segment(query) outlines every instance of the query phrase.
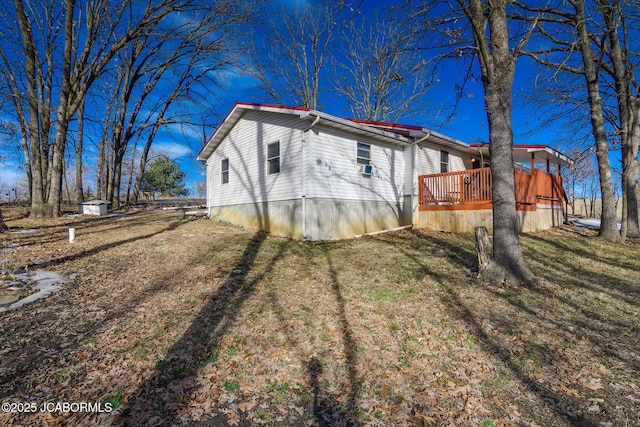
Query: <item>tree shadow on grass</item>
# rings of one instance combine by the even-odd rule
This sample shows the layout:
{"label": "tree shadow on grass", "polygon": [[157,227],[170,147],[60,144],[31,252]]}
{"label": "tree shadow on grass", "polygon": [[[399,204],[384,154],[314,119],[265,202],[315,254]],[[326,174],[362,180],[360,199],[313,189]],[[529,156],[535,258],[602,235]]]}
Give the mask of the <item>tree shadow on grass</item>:
{"label": "tree shadow on grass", "polygon": [[[526,248],[527,255],[544,267],[541,271],[537,271],[538,275],[552,282],[560,277],[565,281],[589,291],[598,292],[606,291],[613,297],[624,303],[640,307],[640,287],[620,278],[620,272],[627,270],[632,274],[639,270],[638,263],[626,262],[618,258],[598,256],[589,251],[555,239],[544,238],[530,234],[529,239],[536,243],[535,247]],[[569,258],[559,260],[554,258],[547,252],[564,252],[572,254],[614,267],[609,274],[602,270],[595,271],[587,265],[572,262]],[[595,238],[584,238],[584,246],[589,245]],[[552,248],[546,252],[546,248]]]}
{"label": "tree shadow on grass", "polygon": [[[314,355],[307,360],[301,360],[301,365],[305,367],[312,396],[312,413],[316,424],[323,427],[334,426],[358,426],[357,416],[358,410],[357,402],[358,396],[357,371],[356,367],[358,362],[356,350],[356,344],[346,312],[346,303],[342,291],[343,286],[340,282],[330,254],[330,243],[326,243],[322,248],[327,262],[331,284],[331,289],[336,301],[339,325],[342,341],[344,356],[344,361],[347,371],[347,389],[342,391],[347,395],[346,403],[340,403],[337,398],[328,391],[323,389],[321,378],[324,372],[324,367],[321,359]],[[281,325],[281,330],[287,331],[288,320],[282,315],[283,309],[280,304],[275,293],[271,291],[270,296],[271,303]],[[298,344],[287,334],[287,344],[293,348]]]}
{"label": "tree shadow on grass", "polygon": [[[71,226],[76,229],[76,236],[77,240],[81,238],[87,240],[91,240],[90,236],[95,233],[101,235],[108,234],[116,237],[113,241],[92,248],[88,250],[68,255],[41,260],[22,266],[26,269],[40,269],[57,266],[70,261],[75,261],[86,258],[119,246],[148,239],[161,234],[175,230],[186,221],[184,216],[173,220],[167,225],[157,230],[146,234],[142,233],[125,239],[118,239],[118,230],[129,230],[139,222],[141,226],[148,225],[149,217],[143,215],[136,219],[133,224],[129,221],[109,224],[108,228],[101,227],[105,222],[101,220],[97,222],[94,220],[55,226],[61,230],[57,233],[51,233],[43,236],[37,233],[33,235],[29,235],[25,238],[21,239],[18,244],[20,248],[36,245],[43,245],[67,240],[66,229]],[[157,219],[151,219],[151,221],[160,221]],[[88,232],[80,232],[85,229]],[[167,221],[163,219],[163,223]]]}
{"label": "tree shadow on grass", "polygon": [[[348,378],[348,402],[342,407],[336,407],[334,402],[330,399],[323,398],[323,395],[319,387],[314,392],[314,413],[317,418],[323,419],[323,415],[331,415],[329,419],[332,425],[342,425],[353,426],[357,425],[357,414],[358,410],[357,403],[358,392],[357,375],[357,356],[355,348],[355,342],[351,328],[347,317],[345,308],[346,304],[342,291],[342,286],[338,278],[338,274],[335,268],[330,253],[325,246],[325,255],[329,269],[331,281],[331,288],[335,296],[337,305],[340,329],[344,348],[345,362],[347,366]],[[308,365],[308,371],[311,382],[317,381],[318,369],[318,361],[311,358]]]}
{"label": "tree shadow on grass", "polygon": [[[414,232],[414,237],[420,240],[413,245],[408,245],[401,240],[398,242],[393,239],[381,239],[402,252],[419,267],[415,277],[422,279],[427,276],[439,283],[443,291],[442,301],[450,308],[457,319],[461,320],[478,340],[479,345],[486,351],[496,357],[524,387],[534,393],[556,419],[551,425],[558,422],[567,423],[574,426],[593,427],[597,426],[597,420],[587,415],[581,415],[576,411],[578,403],[565,393],[553,390],[542,384],[524,370],[517,356],[511,353],[505,343],[502,335],[487,334],[483,325],[490,324],[499,329],[502,321],[500,312],[484,316],[480,315],[460,296],[460,292],[470,288],[477,287],[485,290],[487,286],[474,277],[477,271],[475,253],[470,249],[462,248],[459,243],[453,243],[446,238],[440,238],[433,234]],[[424,257],[430,256],[428,251],[437,251],[451,262],[454,268],[462,270],[467,278],[464,283],[452,278],[447,274],[433,268],[416,252],[416,248],[425,252]],[[535,311],[522,306],[518,299],[509,298],[519,289],[512,289],[494,295],[504,299],[509,304],[514,305],[516,310],[525,311],[526,316],[539,318],[531,327],[548,320]],[[547,363],[557,357],[546,346],[536,346],[535,350],[539,358]]]}
{"label": "tree shadow on grass", "polygon": [[[550,245],[561,251],[566,251],[592,260],[596,262],[602,262],[620,268],[629,269],[640,273],[640,267],[637,263],[627,262],[621,257],[597,255],[592,251],[588,249],[591,245],[603,244],[607,245],[608,243],[596,237],[580,235],[580,239],[583,243],[582,247],[575,247],[567,243],[565,239],[557,238],[550,238],[535,234],[527,234],[526,237],[531,240]],[[631,244],[627,243],[626,245],[618,245],[618,248],[631,247]],[[569,240],[573,240],[577,238],[572,236]]]}
{"label": "tree shadow on grass", "polygon": [[[120,305],[104,319],[94,319],[82,322],[76,321],[70,324],[61,319],[54,303],[43,301],[34,303],[20,309],[22,311],[9,322],[0,323],[0,333],[5,337],[23,337],[28,330],[29,332],[18,347],[14,344],[6,347],[0,362],[0,397],[8,395],[28,386],[22,380],[33,371],[42,368],[41,361],[45,353],[49,357],[61,354],[77,345],[85,338],[101,328],[108,320],[125,315],[142,302],[149,293],[153,293],[163,288],[164,283],[157,283],[155,286]],[[39,269],[64,264],[65,262],[88,257],[128,243],[139,242],[178,228],[184,222],[181,218],[156,231],[109,243],[75,255],[51,259],[45,262],[28,266]],[[53,330],[65,332],[58,334],[51,334],[51,328],[34,328],[34,325],[50,325],[61,324]],[[13,312],[4,312],[5,316],[12,316]],[[46,302],[46,308],[41,307]]]}
{"label": "tree shadow on grass", "polygon": [[[483,348],[491,354],[498,358],[504,365],[525,388],[534,393],[547,408],[571,425],[585,427],[595,427],[600,424],[589,417],[577,414],[575,410],[577,405],[569,395],[556,392],[549,387],[544,385],[534,377],[525,372],[518,361],[506,347],[500,336],[496,337],[487,335],[474,312],[459,297],[455,291],[447,287],[448,304],[452,306],[457,317],[464,322]],[[552,352],[547,346],[535,345],[534,349],[538,359],[547,363],[557,357]]]}
{"label": "tree shadow on grass", "polygon": [[179,425],[178,413],[179,407],[185,397],[181,388],[176,386],[181,380],[193,376],[207,359],[216,353],[216,349],[220,340],[232,325],[243,304],[252,294],[255,288],[273,269],[275,265],[284,255],[288,247],[288,243],[281,244],[277,252],[263,269],[256,271],[256,259],[267,237],[267,232],[257,232],[247,245],[241,257],[234,266],[232,272],[216,292],[211,296],[179,340],[169,349],[165,358],[156,364],[156,368],[152,375],[142,382],[133,394],[127,406],[114,421],[114,425],[138,425],[159,422],[163,425]]}
{"label": "tree shadow on grass", "polygon": [[[617,422],[623,422],[624,413],[633,413],[633,404],[611,396],[620,393],[607,387],[592,389],[578,381],[579,377],[584,380],[583,365],[576,366],[570,351],[582,352],[579,359],[592,366],[616,366],[607,375],[610,381],[625,381],[629,376],[637,378],[640,366],[637,356],[638,348],[635,340],[629,340],[634,321],[620,312],[626,306],[630,312],[634,312],[635,299],[624,293],[637,288],[630,283],[607,290],[594,284],[585,286],[584,274],[594,283],[616,281],[608,274],[582,260],[587,269],[583,275],[565,269],[568,260],[560,254],[571,249],[569,244],[561,241],[551,245],[552,251],[538,250],[540,244],[551,242],[535,237],[532,242],[523,241],[528,261],[537,263],[534,272],[547,280],[531,287],[492,287],[476,280],[469,282],[469,287],[492,293],[488,302],[494,306],[489,311],[470,304],[482,304],[486,301],[468,297],[464,290],[449,284],[446,288],[449,300],[460,319],[464,320],[485,347],[499,358],[521,383],[536,394],[546,406],[570,424],[577,426],[594,426],[618,416]],[[551,382],[539,380],[534,369],[526,366],[533,358]],[[595,291],[597,295],[604,295],[604,301],[592,300],[586,297],[583,289]],[[588,397],[602,402],[603,411],[590,410],[593,403]],[[607,298],[618,299],[618,309],[610,310]],[[519,344],[517,348],[524,349],[522,354],[514,350],[508,340],[515,338]],[[600,262],[621,268],[619,264],[602,257]],[[516,335],[500,332],[501,327],[505,331],[515,328]],[[439,245],[448,246],[448,242],[440,240]],[[572,386],[580,391],[571,390]]]}

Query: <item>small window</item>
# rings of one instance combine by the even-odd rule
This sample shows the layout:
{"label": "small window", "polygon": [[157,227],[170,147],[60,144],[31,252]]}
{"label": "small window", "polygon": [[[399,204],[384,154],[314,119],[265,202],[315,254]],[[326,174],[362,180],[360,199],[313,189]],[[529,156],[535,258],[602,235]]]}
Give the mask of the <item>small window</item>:
{"label": "small window", "polygon": [[221,164],[221,180],[222,184],[226,184],[229,183],[229,160],[227,157],[226,159],[222,159]]}
{"label": "small window", "polygon": [[371,159],[371,148],[370,144],[368,144],[357,142],[357,164],[364,165],[370,165]]}
{"label": "small window", "polygon": [[267,173],[272,174],[280,172],[280,151],[279,142],[275,142],[268,145],[267,150]]}
{"label": "small window", "polygon": [[442,152],[441,150],[441,161],[440,159],[441,167],[441,173],[449,172],[449,152],[443,150]]}

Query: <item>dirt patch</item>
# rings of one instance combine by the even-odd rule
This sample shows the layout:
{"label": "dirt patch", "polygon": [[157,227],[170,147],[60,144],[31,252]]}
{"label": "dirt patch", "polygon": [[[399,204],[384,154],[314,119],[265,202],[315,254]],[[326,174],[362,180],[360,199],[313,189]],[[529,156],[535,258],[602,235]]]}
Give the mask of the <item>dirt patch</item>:
{"label": "dirt patch", "polygon": [[[191,425],[350,425],[612,426],[640,424],[640,350],[638,340],[640,280],[640,250],[637,245],[611,245],[565,230],[522,237],[526,257],[541,282],[533,288],[494,288],[477,281],[474,269],[473,236],[442,233],[404,232],[346,241],[315,244],[290,241],[205,220],[190,220],[178,211],[136,211],[114,218],[63,218],[45,222],[17,219],[8,225],[41,230],[31,235],[0,235],[0,247],[16,244],[25,249],[3,253],[7,269],[44,267],[72,278],[58,294],[15,311],[0,314],[0,397],[3,402],[90,402],[112,411],[69,411],[0,413],[0,424]],[[76,242],[67,243],[68,227],[76,228]]]}

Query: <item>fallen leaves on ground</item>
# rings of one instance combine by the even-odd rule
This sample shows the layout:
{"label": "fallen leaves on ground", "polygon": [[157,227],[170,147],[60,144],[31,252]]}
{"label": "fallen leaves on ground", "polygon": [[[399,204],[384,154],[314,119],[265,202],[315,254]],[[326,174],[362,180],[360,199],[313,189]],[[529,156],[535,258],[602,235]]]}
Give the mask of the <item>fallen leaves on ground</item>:
{"label": "fallen leaves on ground", "polygon": [[[210,419],[229,425],[505,426],[640,425],[639,340],[640,255],[637,243],[616,246],[563,230],[522,237],[526,258],[541,280],[532,288],[491,287],[476,279],[472,236],[414,231],[339,242],[313,243],[296,242],[209,221],[185,219],[181,212],[137,210],[116,218],[62,218],[45,222],[14,219],[7,225],[40,229],[31,235],[0,235],[1,247],[19,246],[3,254],[7,268],[48,268],[74,278],[57,294],[16,311],[0,314],[0,395],[2,402],[95,402],[115,408],[113,412],[0,413],[1,425],[171,425]],[[76,242],[68,244],[66,230],[76,227]]]}

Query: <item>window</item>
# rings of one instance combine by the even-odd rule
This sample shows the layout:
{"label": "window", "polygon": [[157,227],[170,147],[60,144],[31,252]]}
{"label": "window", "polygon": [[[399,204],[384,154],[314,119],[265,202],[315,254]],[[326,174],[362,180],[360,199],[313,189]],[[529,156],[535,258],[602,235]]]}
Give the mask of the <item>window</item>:
{"label": "window", "polygon": [[357,142],[357,163],[361,165],[370,165],[371,161],[371,148],[370,144],[368,144]]}
{"label": "window", "polygon": [[221,180],[222,184],[226,184],[229,183],[229,160],[227,157],[226,159],[222,159],[221,164]]}
{"label": "window", "polygon": [[279,142],[268,144],[267,149],[267,173],[270,174],[278,173],[280,170],[280,149]]}
{"label": "window", "polygon": [[440,161],[441,167],[441,173],[449,172],[449,152],[443,150],[442,152],[441,150],[441,157]]}

